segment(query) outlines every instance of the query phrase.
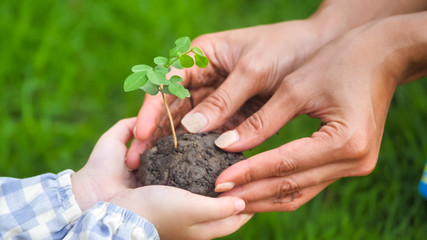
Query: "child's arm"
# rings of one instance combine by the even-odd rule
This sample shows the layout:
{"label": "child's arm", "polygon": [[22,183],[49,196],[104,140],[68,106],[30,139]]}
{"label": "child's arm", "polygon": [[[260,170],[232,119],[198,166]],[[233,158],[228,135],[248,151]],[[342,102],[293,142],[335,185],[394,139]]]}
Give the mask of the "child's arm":
{"label": "child's arm", "polygon": [[[132,132],[137,118],[121,120],[104,134],[97,143],[87,163],[82,169],[75,173],[69,170],[58,174],[47,174],[27,179],[0,178],[0,238],[49,239],[80,239],[84,238],[105,239],[129,239],[135,236],[139,239],[158,239],[160,235],[164,239],[204,239],[223,236],[234,232],[248,220],[251,215],[235,215],[244,209],[245,203],[237,197],[211,198],[198,195],[179,189],[165,186],[152,186],[133,189],[136,185],[133,173],[127,169],[124,162],[127,151],[126,143],[134,136]],[[154,227],[158,228],[159,235]],[[148,220],[153,221],[153,225]]]}
{"label": "child's arm", "polygon": [[61,238],[68,232],[74,222],[80,217],[82,213],[73,196],[71,188],[71,182],[70,175],[73,171],[65,171],[58,174],[46,174],[26,179],[0,178],[0,239],[10,239],[15,238],[30,239]]}
{"label": "child's arm", "polygon": [[50,173],[26,179],[0,178],[0,239],[14,239],[18,238],[27,239],[81,239],[87,237],[92,237],[96,239],[109,239],[116,237],[123,239],[130,239],[130,236],[137,234],[142,239],[159,239],[157,232],[152,224],[146,220],[127,210],[119,207],[115,205],[104,202],[99,203],[94,207],[82,213],[82,212],[74,197],[72,189],[71,175],[74,171],[68,170],[55,175]]}
{"label": "child's arm", "polygon": [[77,221],[72,228],[63,239],[73,239],[77,240],[84,239],[130,239],[153,240],[160,240],[159,236],[154,225],[147,220],[141,217],[135,213],[116,205],[105,202],[100,202],[84,213]]}

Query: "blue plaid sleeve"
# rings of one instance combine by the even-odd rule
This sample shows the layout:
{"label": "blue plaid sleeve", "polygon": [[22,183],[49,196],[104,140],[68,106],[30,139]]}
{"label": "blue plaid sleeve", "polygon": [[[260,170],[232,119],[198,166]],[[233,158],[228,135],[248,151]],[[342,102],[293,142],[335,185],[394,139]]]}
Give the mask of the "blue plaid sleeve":
{"label": "blue plaid sleeve", "polygon": [[74,172],[67,170],[56,175],[50,173],[24,179],[6,178],[0,178],[0,239],[62,239],[71,228],[70,224],[76,221],[82,215],[81,211],[74,198],[71,187],[71,180],[70,175]]}
{"label": "blue plaid sleeve", "polygon": [[155,228],[151,223],[132,212],[113,204],[101,202],[86,212],[80,217],[75,225],[64,239],[74,240],[85,239],[104,239],[125,240],[132,239],[155,240],[160,240],[159,236]]}
{"label": "blue plaid sleeve", "polygon": [[76,201],[72,192],[71,178],[72,170],[67,170],[56,175],[51,173],[25,179],[5,178],[0,178],[0,239],[159,239],[157,232],[151,223],[135,214],[118,206],[106,203],[100,203],[86,212],[82,213]]}

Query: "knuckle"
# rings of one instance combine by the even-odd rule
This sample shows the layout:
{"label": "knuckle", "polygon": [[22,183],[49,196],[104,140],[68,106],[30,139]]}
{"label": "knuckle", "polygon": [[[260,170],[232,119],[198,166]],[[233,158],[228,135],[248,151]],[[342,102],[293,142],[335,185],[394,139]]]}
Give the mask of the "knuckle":
{"label": "knuckle", "polygon": [[299,190],[300,188],[298,184],[294,181],[290,179],[287,178],[280,180],[278,183],[276,192],[277,196],[285,196],[290,192],[294,192]]}
{"label": "knuckle", "polygon": [[205,45],[208,41],[209,43],[209,39],[212,34],[204,34],[199,36],[194,39],[193,38],[192,44],[196,46],[201,45]]}
{"label": "knuckle", "polygon": [[252,132],[258,135],[262,135],[264,127],[265,127],[265,117],[262,109],[260,109],[260,110],[251,115],[246,121],[249,128],[250,130],[251,128]]}
{"label": "knuckle", "polygon": [[261,66],[255,62],[256,58],[252,57],[244,56],[246,57],[241,58],[236,66],[236,71],[245,76],[247,81],[250,82],[250,88],[245,89],[250,95],[265,94],[271,94],[273,93],[272,89],[276,89],[279,82],[277,79],[280,78],[271,73],[276,71]]}
{"label": "knuckle", "polygon": [[374,171],[376,165],[376,161],[371,159],[367,159],[367,160],[360,164],[359,165],[357,168],[356,175],[359,176],[366,176],[373,172],[373,169]]}
{"label": "knuckle", "polygon": [[293,173],[297,168],[297,163],[294,159],[287,157],[287,156],[283,151],[281,147],[277,148],[279,158],[278,163],[277,171],[276,176],[287,176]]}
{"label": "knuckle", "polygon": [[255,178],[254,179],[254,174],[253,169],[255,169],[251,167],[251,163],[250,159],[242,161],[247,164],[244,165],[246,166],[246,170],[244,174],[244,179],[246,183],[252,182]]}
{"label": "knuckle", "polygon": [[249,56],[246,54],[239,59],[237,64],[236,66],[238,71],[241,72],[246,73],[247,76],[250,76],[255,77],[260,75],[261,73],[261,68],[257,66],[256,62],[254,58]]}
{"label": "knuckle", "polygon": [[243,73],[247,76],[251,76],[250,77],[255,80],[260,80],[265,78],[268,76],[272,69],[263,65],[258,64],[260,59],[259,56],[252,54],[244,54],[238,61],[237,66],[236,66],[238,71]]}
{"label": "knuckle", "polygon": [[306,76],[298,76],[294,73],[288,75],[280,82],[280,86],[279,87],[281,92],[289,93],[290,97],[296,98],[299,96],[304,96],[308,93],[306,93],[306,88],[301,86],[302,83],[309,81]]}
{"label": "knuckle", "polygon": [[220,88],[216,90],[216,92],[208,97],[205,101],[206,106],[212,110],[214,112],[225,113],[229,108],[229,104],[231,100],[231,98],[228,93]]}
{"label": "knuckle", "polygon": [[345,143],[342,147],[343,154],[348,157],[352,159],[359,159],[364,157],[369,153],[370,149],[370,141],[366,138],[362,136],[354,135],[349,137],[348,137],[346,142]]}
{"label": "knuckle", "polygon": [[297,201],[302,195],[298,192],[293,192],[283,196],[279,196],[272,199],[272,205],[276,207],[274,208],[280,211],[284,211],[288,212],[295,211],[302,205],[301,201]]}

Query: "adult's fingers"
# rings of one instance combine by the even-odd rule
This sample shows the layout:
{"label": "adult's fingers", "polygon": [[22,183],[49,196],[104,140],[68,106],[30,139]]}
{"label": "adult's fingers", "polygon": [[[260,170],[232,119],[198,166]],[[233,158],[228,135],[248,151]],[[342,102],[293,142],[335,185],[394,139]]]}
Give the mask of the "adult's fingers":
{"label": "adult's fingers", "polygon": [[238,214],[223,219],[211,221],[206,222],[194,225],[192,229],[195,235],[201,236],[205,236],[206,238],[211,239],[217,238],[231,234],[236,231],[252,218],[253,214]]}
{"label": "adult's fingers", "polygon": [[282,211],[294,211],[298,209],[298,208],[306,203],[313,198],[324,189],[335,181],[330,181],[318,185],[295,192],[282,196],[277,197],[273,197],[249,203],[245,209],[245,213],[263,212]]}
{"label": "adult's fingers", "polygon": [[255,80],[253,76],[248,75],[244,72],[242,67],[237,67],[220,86],[210,95],[200,103],[182,119],[181,123],[190,133],[204,132],[216,129],[224,124],[233,114],[237,112],[244,103],[256,93],[257,89]]}
{"label": "adult's fingers", "polygon": [[354,165],[353,162],[338,163],[334,163],[328,164],[289,175],[284,177],[275,177],[262,179],[237,186],[233,189],[222,194],[221,196],[233,196],[241,198],[250,203],[264,199],[276,197],[277,198],[283,197],[292,193],[300,191],[303,189],[308,188],[347,176]]}
{"label": "adult's fingers", "polygon": [[[289,121],[294,117],[300,113],[304,103],[299,100],[298,96],[306,96],[306,93],[300,92],[304,90],[298,88],[294,89],[288,89],[288,83],[284,84],[282,83],[279,88],[267,102],[264,106],[233,130],[224,133],[214,142],[217,146],[227,151],[242,151],[250,149],[262,143],[274,134]],[[284,82],[289,81],[285,79]]]}
{"label": "adult's fingers", "polygon": [[[370,141],[357,132],[351,131],[341,123],[329,123],[321,128],[318,132],[314,133],[311,137],[303,138],[293,141],[275,149],[261,153],[250,158],[237,163],[225,170],[218,178],[216,182],[216,187],[217,191],[225,191],[230,190],[233,186],[242,184],[265,178],[289,176],[291,174],[343,159],[349,161],[357,159],[365,159],[364,163],[359,163],[355,175],[361,175],[372,170],[375,165],[375,161],[369,161],[377,156],[369,152]],[[365,157],[369,154],[372,154],[369,158]]]}
{"label": "adult's fingers", "polygon": [[[163,116],[166,112],[163,100],[161,94],[157,94],[156,96],[152,96],[148,94],[145,94],[144,102],[138,114],[138,120],[136,124],[135,130],[135,134],[137,139],[146,140],[152,136],[156,129],[161,116]],[[167,100],[170,102],[175,99],[167,96]]]}
{"label": "adult's fingers", "polygon": [[130,169],[136,169],[139,167],[140,161],[140,156],[146,149],[150,148],[152,144],[148,140],[144,140],[134,139],[131,144],[128,151],[127,150],[126,160],[125,162],[127,167]]}

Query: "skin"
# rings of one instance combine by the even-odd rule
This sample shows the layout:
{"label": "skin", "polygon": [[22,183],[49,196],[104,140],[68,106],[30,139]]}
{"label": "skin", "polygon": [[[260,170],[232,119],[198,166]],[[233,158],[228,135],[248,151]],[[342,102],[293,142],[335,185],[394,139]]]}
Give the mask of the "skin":
{"label": "skin", "polygon": [[[261,121],[255,131],[247,131],[248,126],[243,123],[235,129],[241,134],[241,140],[225,149],[233,152],[271,135],[295,116],[305,114],[322,120],[322,127],[310,137],[299,139],[236,164],[225,171],[218,178],[216,183],[233,183],[236,187],[222,196],[240,196],[248,202],[246,212],[293,211],[311,199],[327,186],[339,178],[353,176],[363,176],[372,172],[376,165],[385,122],[391,99],[397,86],[426,74],[425,69],[419,68],[427,63],[426,37],[418,33],[427,19],[427,12],[410,15],[404,15],[369,24],[355,29],[325,46],[296,71],[287,77],[276,93],[256,114],[264,114],[256,118]],[[268,122],[268,129],[262,126],[267,126],[264,115],[274,115],[277,120]],[[416,29],[412,31],[408,30],[406,35],[395,29]],[[311,87],[319,81],[323,84],[315,89]],[[310,94],[310,99],[304,98],[302,93]],[[288,111],[282,111],[285,105]]]}
{"label": "skin", "polygon": [[[171,73],[180,75],[185,79],[183,84],[189,88],[192,95],[190,100],[182,101],[169,97],[172,112],[177,122],[186,114],[200,113],[206,118],[206,125],[196,131],[232,130],[236,140],[222,149],[229,151],[242,151],[250,149],[263,142],[296,116],[306,114],[322,121],[321,128],[310,137],[299,139],[267,152],[259,154],[229,168],[219,176],[216,183],[218,191],[228,191],[225,196],[239,196],[247,202],[246,212],[292,211],[311,199],[327,186],[341,177],[367,175],[375,168],[389,104],[395,89],[399,85],[423,75],[422,66],[422,38],[414,35],[425,26],[418,22],[408,23],[400,18],[387,18],[388,16],[426,10],[427,1],[361,1],[325,1],[314,15],[307,20],[287,22],[204,35],[194,40],[193,45],[202,48],[211,61],[207,69],[193,69]],[[136,130],[137,140],[133,142],[126,161],[128,168],[138,168],[139,156],[158,136],[167,134],[163,104],[159,96],[147,96],[139,114]]]}
{"label": "skin", "polygon": [[105,201],[113,203],[136,213],[153,223],[162,239],[211,239],[230,234],[238,229],[251,218],[251,214],[239,214],[245,207],[244,201],[235,197],[211,198],[197,195],[181,189],[164,186],[151,186],[135,188],[136,184],[134,174],[126,168],[124,162],[127,151],[126,143],[134,137],[132,131],[136,122],[135,118],[120,121],[104,134],[97,143],[86,165],[80,170],[71,176],[73,193],[82,211],[89,209],[98,202]]}

